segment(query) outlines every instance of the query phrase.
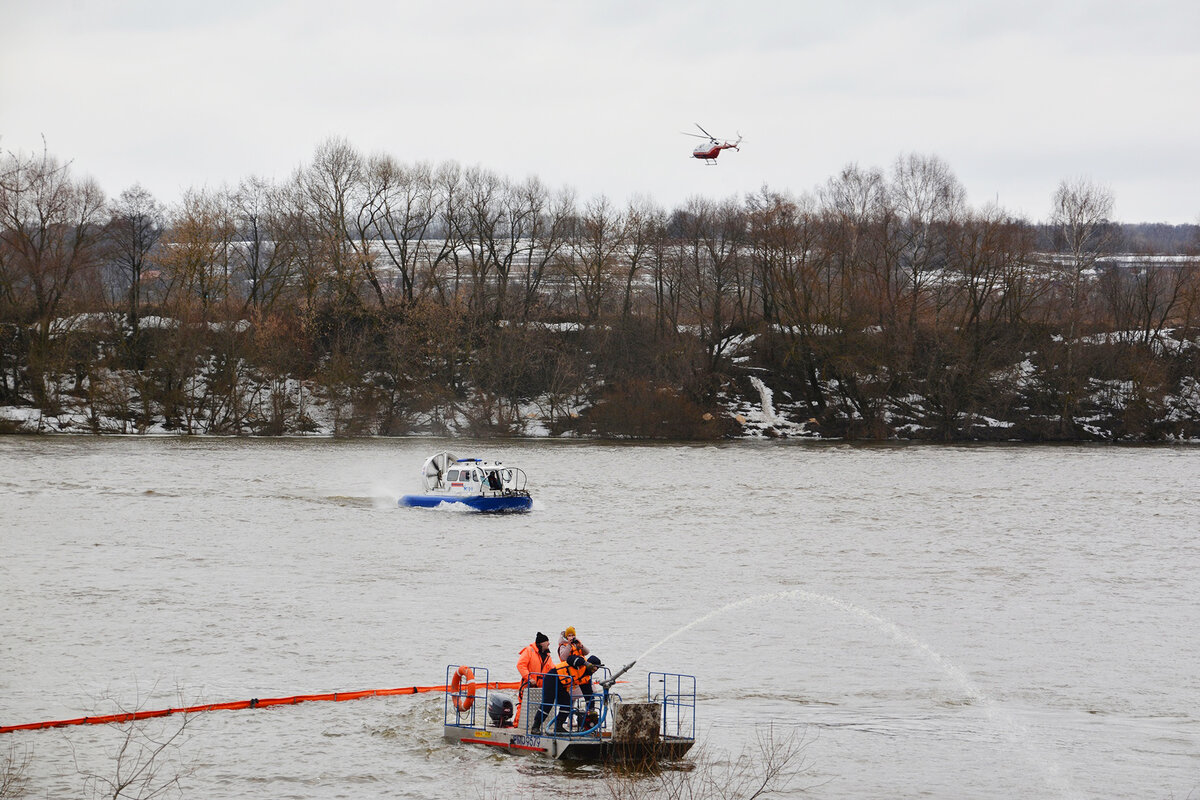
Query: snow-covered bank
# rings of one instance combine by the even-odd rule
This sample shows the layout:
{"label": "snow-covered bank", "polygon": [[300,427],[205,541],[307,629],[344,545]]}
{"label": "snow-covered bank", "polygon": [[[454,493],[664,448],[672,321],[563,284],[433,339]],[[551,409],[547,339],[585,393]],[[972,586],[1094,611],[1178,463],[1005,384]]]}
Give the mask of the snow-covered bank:
{"label": "snow-covered bank", "polygon": [[888,352],[887,338],[874,328],[857,332],[849,341],[839,332],[777,327],[734,331],[712,343],[695,332],[682,331],[675,346],[690,359],[664,370],[665,354],[646,352],[636,366],[623,362],[624,350],[643,342],[640,332],[604,331],[620,341],[605,352],[589,350],[573,323],[519,330],[503,325],[457,351],[421,351],[423,339],[396,341],[383,350],[354,354],[302,350],[291,332],[279,339],[241,324],[185,330],[167,318],[144,317],[142,370],[128,345],[131,330],[111,331],[121,316],[82,314],[56,322],[53,335],[67,337],[53,372],[37,372],[11,358],[0,372],[0,432],[151,435],[552,437],[686,439],[784,438],[963,441],[1200,441],[1200,378],[1195,377],[1198,345],[1193,329],[1093,333],[1066,344],[1058,333],[1036,340],[1043,352],[1012,348],[1000,356],[965,358],[951,349],[952,339],[916,356],[900,347]]}
{"label": "snow-covered bank", "polygon": [[[0,406],[0,432],[41,434],[283,436],[408,436],[634,438],[645,435],[597,434],[587,422],[594,407],[583,400],[545,397],[514,404],[499,403],[495,398],[470,398],[390,416],[376,408],[365,409],[349,395],[307,382],[290,379],[266,384],[246,381],[239,398],[215,407],[199,398],[189,412],[170,418],[157,408],[146,411],[132,395],[121,413],[114,414],[82,395],[58,394],[55,414],[29,406]],[[762,371],[729,381],[714,410],[703,414],[704,420],[721,422],[722,438],[783,438],[842,439],[845,426],[857,420],[855,409],[843,403],[831,403],[819,420],[810,405],[784,389],[771,387],[772,376]],[[1074,419],[1081,441],[1147,441],[1120,434],[1121,413],[1140,400],[1129,383],[1092,380],[1084,412]],[[1200,379],[1184,378],[1177,393],[1163,397],[1157,405],[1160,416],[1151,423],[1160,432],[1153,441],[1200,443]],[[954,441],[1042,441],[1050,438],[1040,434],[1051,421],[1039,416],[1021,415],[1007,417],[962,413],[953,422],[968,433]],[[947,440],[932,420],[940,420],[927,398],[914,394],[886,401],[883,412],[894,440]]]}

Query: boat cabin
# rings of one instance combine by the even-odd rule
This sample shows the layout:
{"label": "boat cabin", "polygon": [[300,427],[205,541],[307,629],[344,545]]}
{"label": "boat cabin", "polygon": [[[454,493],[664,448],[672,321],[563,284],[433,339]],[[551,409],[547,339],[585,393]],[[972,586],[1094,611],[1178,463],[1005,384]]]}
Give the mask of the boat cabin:
{"label": "boat cabin", "polygon": [[494,492],[514,491],[524,488],[525,476],[522,470],[512,467],[505,467],[502,462],[490,462],[475,458],[461,458],[448,465],[442,476],[435,476],[427,487],[427,491],[445,491],[454,493],[475,494]]}

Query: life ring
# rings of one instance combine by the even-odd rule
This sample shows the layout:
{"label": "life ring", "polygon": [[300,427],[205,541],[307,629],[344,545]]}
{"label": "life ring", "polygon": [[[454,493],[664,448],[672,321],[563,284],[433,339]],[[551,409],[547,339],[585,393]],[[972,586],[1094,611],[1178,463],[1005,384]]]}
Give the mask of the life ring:
{"label": "life ring", "polygon": [[[475,698],[476,686],[474,682],[474,674],[472,668],[465,666],[459,666],[452,677],[450,685],[450,692],[453,705],[460,712],[469,710],[472,706]],[[461,692],[463,680],[467,681],[465,693]]]}

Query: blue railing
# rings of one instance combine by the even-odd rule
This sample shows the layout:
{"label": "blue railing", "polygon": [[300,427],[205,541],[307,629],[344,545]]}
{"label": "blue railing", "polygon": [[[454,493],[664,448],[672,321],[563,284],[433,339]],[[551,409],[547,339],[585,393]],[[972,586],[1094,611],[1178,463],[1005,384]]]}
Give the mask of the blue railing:
{"label": "blue railing", "polygon": [[[609,730],[608,707],[607,699],[611,696],[599,684],[611,676],[610,669],[602,666],[592,676],[593,693],[589,695],[572,696],[567,722],[568,726],[566,733],[552,733],[552,727],[562,706],[551,706],[547,708],[547,716],[542,725],[546,734],[561,737],[578,737],[602,735]],[[528,709],[522,711],[522,726],[527,728],[541,704],[542,689],[536,687],[531,693],[533,701]],[[556,673],[530,673],[541,678],[543,687],[549,682],[559,680]],[[589,710],[597,712],[597,719],[590,725],[586,723],[587,715]],[[588,708],[589,702],[593,708]]]}
{"label": "blue railing", "polygon": [[695,676],[675,673],[652,672],[648,674],[647,693],[647,701],[661,703],[662,713],[660,720],[660,735],[669,738],[695,739],[696,681]]}
{"label": "blue railing", "polygon": [[[660,735],[666,738],[695,739],[696,681],[695,676],[677,673],[650,672],[647,678],[647,700],[661,705]],[[446,672],[446,689],[444,693],[444,725],[482,730],[488,726],[488,713],[490,675],[486,667],[471,668],[472,679],[458,676],[459,686],[455,689],[452,685],[462,665],[448,665]],[[563,708],[557,705],[548,707],[543,726],[546,735],[569,738],[605,735],[609,730],[609,699],[620,697],[603,689],[600,684],[612,675],[606,667],[602,667],[593,677],[594,694],[572,697],[568,710],[568,731],[560,734],[552,732],[554,721]],[[520,728],[528,731],[530,723],[541,706],[542,688],[531,688],[521,715]],[[541,674],[543,683],[559,680],[556,673]],[[589,702],[597,716],[590,724],[586,723]]]}
{"label": "blue railing", "polygon": [[[444,724],[461,727],[478,728],[482,729],[487,718],[489,673],[486,668],[466,667],[472,671],[473,677],[469,680],[460,677],[458,689],[451,688],[457,673],[466,665],[448,665],[446,673],[446,689],[444,695]],[[477,713],[482,715],[481,720],[477,725]]]}

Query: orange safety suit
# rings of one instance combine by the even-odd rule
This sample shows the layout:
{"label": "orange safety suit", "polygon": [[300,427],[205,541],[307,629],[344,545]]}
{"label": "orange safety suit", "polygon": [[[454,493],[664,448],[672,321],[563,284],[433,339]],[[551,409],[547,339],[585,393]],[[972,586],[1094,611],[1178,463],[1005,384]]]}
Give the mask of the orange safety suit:
{"label": "orange safety suit", "polygon": [[535,643],[531,643],[521,650],[517,663],[517,669],[521,676],[522,681],[532,686],[541,686],[542,680],[541,675],[550,671],[551,660],[548,653],[543,656]]}
{"label": "orange safety suit", "polygon": [[535,643],[531,643],[521,650],[517,663],[517,668],[521,676],[521,684],[518,690],[518,702],[512,725],[516,727],[519,722],[526,686],[540,687],[542,683],[542,674],[549,672],[552,663],[548,652],[544,657]]}
{"label": "orange safety suit", "polygon": [[561,661],[555,664],[550,672],[556,673],[559,681],[564,687],[579,686],[586,682],[586,676],[588,664],[580,658],[578,666],[570,667],[566,661]]}
{"label": "orange safety suit", "polygon": [[564,732],[564,726],[571,707],[570,690],[572,686],[580,686],[587,680],[589,664],[578,656],[569,656],[567,660],[556,663],[547,676],[543,686],[542,701],[534,718],[532,728],[537,729],[548,716],[554,715],[554,731],[558,733]]}

